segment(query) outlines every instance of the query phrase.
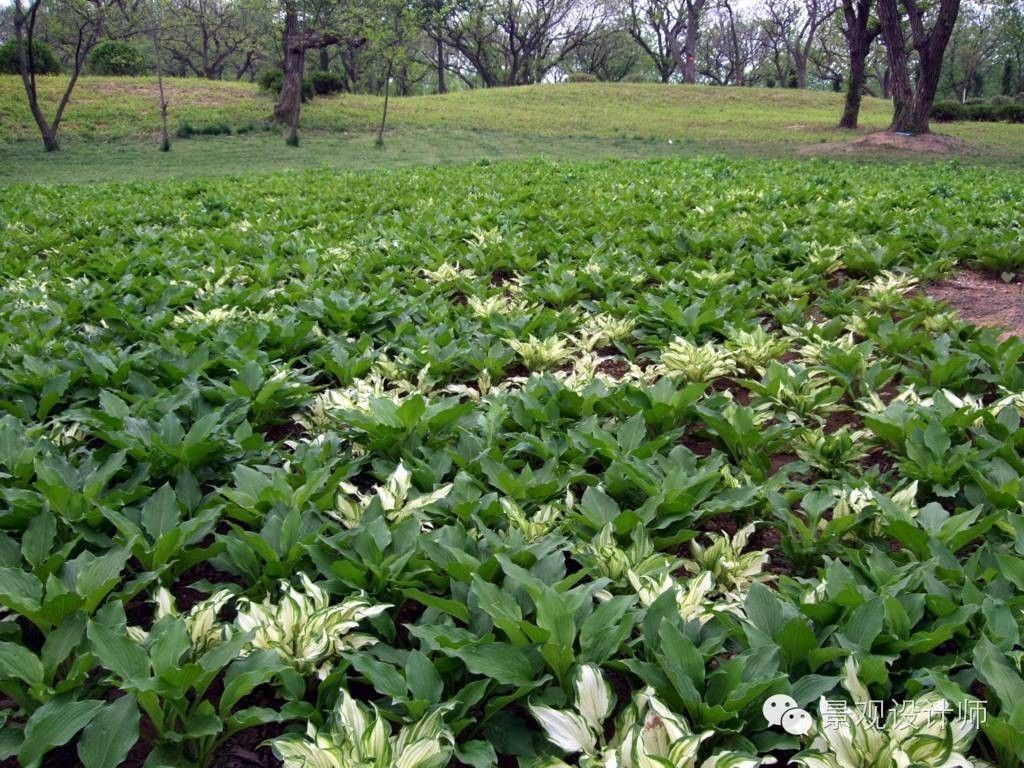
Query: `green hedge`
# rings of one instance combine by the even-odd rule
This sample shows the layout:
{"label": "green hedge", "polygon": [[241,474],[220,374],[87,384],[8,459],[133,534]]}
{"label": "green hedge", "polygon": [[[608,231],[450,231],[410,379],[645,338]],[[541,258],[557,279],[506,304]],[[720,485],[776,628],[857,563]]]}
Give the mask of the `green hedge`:
{"label": "green hedge", "polygon": [[1024,123],[1024,103],[1019,102],[981,103],[970,103],[964,104],[954,101],[942,101],[934,104],[932,110],[932,118],[939,122],[974,121]]}

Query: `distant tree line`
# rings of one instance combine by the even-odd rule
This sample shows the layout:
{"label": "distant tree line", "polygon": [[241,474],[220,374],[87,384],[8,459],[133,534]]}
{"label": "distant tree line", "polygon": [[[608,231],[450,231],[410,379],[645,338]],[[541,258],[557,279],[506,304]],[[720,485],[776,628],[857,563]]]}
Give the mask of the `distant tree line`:
{"label": "distant tree line", "polygon": [[[22,74],[30,104],[34,102],[35,74],[47,71],[49,53],[71,80],[88,71],[138,73],[263,81],[279,92],[275,118],[295,131],[302,99],[315,72],[323,90],[402,95],[569,80],[705,83],[726,86],[830,89],[847,93],[840,125],[855,128],[863,94],[894,99],[893,130],[925,132],[934,99],[970,100],[999,95],[1014,97],[1024,91],[1024,0],[759,0],[755,3],[732,0],[17,0],[0,14],[0,69]],[[46,144],[49,125],[56,145],[56,129],[45,115],[36,114]]]}

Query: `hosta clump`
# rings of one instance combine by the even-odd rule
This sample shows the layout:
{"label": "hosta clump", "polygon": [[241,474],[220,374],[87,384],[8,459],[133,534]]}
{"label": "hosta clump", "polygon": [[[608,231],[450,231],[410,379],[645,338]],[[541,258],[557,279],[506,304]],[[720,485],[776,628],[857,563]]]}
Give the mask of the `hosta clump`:
{"label": "hosta clump", "polygon": [[773,335],[759,324],[750,331],[735,329],[730,332],[726,347],[730,351],[741,368],[750,371],[763,371],[770,362],[778,359],[790,348],[791,340],[785,337]]}
{"label": "hosta clump", "polygon": [[418,722],[403,726],[396,735],[392,735],[391,726],[374,706],[371,712],[353,699],[347,691],[342,690],[336,706],[326,724],[318,729],[312,722],[308,724],[305,736],[294,734],[274,739],[271,743],[274,752],[286,768],[442,768],[449,763],[453,750],[453,737],[443,720],[443,709],[436,709]]}
{"label": "hosta clump", "polygon": [[352,632],[362,620],[381,614],[391,606],[387,604],[372,605],[361,596],[347,598],[339,604],[331,605],[326,591],[311,582],[305,574],[299,573],[304,588],[299,590],[282,581],[279,598],[276,602],[268,595],[260,604],[247,599],[239,599],[236,623],[241,631],[252,632],[251,647],[275,651],[287,662],[304,674],[315,672],[320,679],[326,678],[341,652],[356,650],[378,641],[370,635]]}
{"label": "hosta clump", "polygon": [[661,364],[669,375],[681,377],[692,382],[707,382],[717,378],[735,373],[736,369],[733,354],[728,350],[712,343],[698,345],[682,337],[676,337],[661,354]]}
{"label": "hosta clump", "polygon": [[[774,763],[774,759],[721,750],[702,762],[698,757],[702,744],[715,734],[712,730],[695,733],[685,718],[670,711],[648,688],[636,694],[617,720],[613,734],[608,738],[606,723],[615,708],[615,697],[599,669],[592,665],[580,665],[574,677],[574,706],[572,710],[560,710],[544,706],[531,706],[530,711],[542,728],[547,740],[567,755],[579,755],[577,762],[581,768],[644,768],[669,765],[673,768],[751,768]],[[545,762],[546,768],[568,768],[565,762],[553,759]]]}
{"label": "hosta clump", "polygon": [[750,537],[755,532],[755,524],[749,524],[731,536],[724,533],[709,533],[710,544],[704,546],[694,539],[691,543],[691,560],[685,560],[683,566],[690,574],[710,573],[713,578],[715,592],[730,603],[742,603],[752,583],[771,581],[771,576],[762,572],[769,561],[768,551],[745,551]]}
{"label": "hosta clump", "polygon": [[550,369],[566,361],[572,352],[571,347],[565,339],[555,336],[539,339],[531,335],[524,341],[512,339],[506,342],[519,356],[527,368],[532,371],[542,371]]}
{"label": "hosta clump", "polygon": [[794,756],[793,762],[806,768],[878,768],[883,765],[898,768],[985,768],[989,763],[965,756],[977,731],[978,723],[968,718],[950,718],[957,708],[936,692],[929,692],[915,699],[896,704],[880,724],[871,717],[874,705],[866,686],[859,680],[857,664],[851,656],[846,663],[843,684],[853,700],[852,706],[822,697],[819,702],[819,719],[816,726],[816,735],[809,748]]}
{"label": "hosta clump", "polygon": [[[183,619],[191,641],[191,647],[197,656],[229,639],[233,633],[232,625],[220,619],[219,614],[235,595],[229,590],[225,589],[217,591],[195,605],[183,615],[177,609],[174,598],[166,588],[160,586],[155,595],[156,610],[154,616],[154,623],[167,616],[179,616]],[[149,634],[140,627],[127,627],[127,633],[138,642],[145,642]]]}
{"label": "hosta clump", "polygon": [[[369,510],[376,509],[392,523],[398,523],[412,516],[421,516],[426,508],[446,498],[451,490],[452,484],[445,484],[426,494],[420,494],[413,489],[411,473],[405,468],[404,464],[400,463],[382,486],[377,486],[371,495],[364,494],[355,486],[347,482],[341,482],[335,501],[335,509],[327,513],[347,528],[353,528],[359,525]],[[424,518],[424,526],[428,524]]]}
{"label": "hosta clump", "polygon": [[848,426],[844,425],[834,431],[829,431],[823,428],[803,430],[796,436],[793,447],[798,456],[809,465],[824,472],[831,472],[854,468],[867,454],[869,433],[865,430],[851,430]]}
{"label": "hosta clump", "polygon": [[626,583],[628,574],[632,573],[636,577],[640,577],[663,573],[670,570],[675,562],[672,558],[656,552],[644,528],[635,529],[629,546],[625,548],[621,547],[615,537],[613,525],[608,524],[589,542],[581,544],[576,552],[577,559],[589,570],[596,575],[608,578],[617,583]]}

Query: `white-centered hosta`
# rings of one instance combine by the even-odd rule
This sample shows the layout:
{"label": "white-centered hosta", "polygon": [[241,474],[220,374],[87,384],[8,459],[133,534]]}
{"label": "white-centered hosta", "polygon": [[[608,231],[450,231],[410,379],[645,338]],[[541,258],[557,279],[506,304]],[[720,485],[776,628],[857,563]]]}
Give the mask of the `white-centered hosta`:
{"label": "white-centered hosta", "polygon": [[372,494],[365,494],[349,482],[340,482],[335,501],[335,509],[327,513],[348,528],[353,528],[359,525],[367,511],[375,504],[379,506],[379,511],[386,516],[389,522],[398,523],[412,516],[419,516],[427,507],[440,501],[447,497],[451,491],[452,484],[445,484],[428,493],[422,494],[413,489],[411,474],[402,463],[400,462],[383,486],[376,486]]}
{"label": "white-centered hosta", "polygon": [[326,678],[341,652],[357,650],[377,641],[370,635],[352,632],[362,620],[381,614],[391,605],[385,604],[373,605],[361,596],[347,598],[339,604],[331,605],[326,591],[311,582],[305,574],[299,573],[304,588],[298,590],[286,582],[281,582],[281,594],[276,602],[269,596],[259,603],[246,599],[239,599],[236,624],[241,631],[252,632],[251,647],[272,650],[307,675],[315,670],[320,679]]}
{"label": "white-centered hosta", "polygon": [[750,537],[755,532],[755,524],[749,524],[731,536],[724,533],[709,533],[710,545],[702,545],[695,539],[691,541],[691,560],[684,560],[683,566],[691,575],[709,571],[714,581],[714,590],[729,602],[739,604],[745,600],[747,591],[753,583],[770,581],[772,577],[762,572],[770,560],[766,550],[745,551]]}
{"label": "white-centered hosta", "polygon": [[571,490],[567,490],[564,503],[550,503],[542,505],[535,511],[529,515],[512,499],[506,497],[500,498],[500,505],[508,520],[510,527],[518,530],[527,541],[534,541],[541,538],[557,527],[566,514],[575,507],[575,498]]}
{"label": "white-centered hosta", "polygon": [[440,265],[437,269],[433,270],[422,268],[422,275],[432,282],[441,284],[455,282],[465,279],[470,279],[474,277],[473,271],[467,269],[461,268],[458,263],[452,264],[445,262]]}
{"label": "white-centered hosta", "polygon": [[637,577],[657,575],[672,570],[677,563],[675,559],[663,554],[657,553],[645,530],[637,527],[629,546],[625,548],[620,547],[615,537],[613,524],[607,524],[591,541],[580,545],[576,553],[579,560],[594,574],[605,577],[619,584],[628,584],[627,574],[631,572]]}
{"label": "white-centered hosta", "polygon": [[[577,764],[583,768],[714,768],[753,768],[774,763],[774,759],[731,752],[719,752],[701,762],[698,757],[702,744],[713,735],[714,731],[694,732],[685,718],[672,712],[647,689],[637,694],[619,717],[613,734],[608,738],[606,724],[615,706],[615,699],[610,687],[598,668],[592,665],[581,665],[574,676],[574,705],[570,711],[543,706],[531,706],[530,711],[542,728],[548,741],[567,755],[578,755]],[[548,768],[562,768],[568,764],[560,760],[550,760],[543,764]]]}
{"label": "white-centered hosta", "polygon": [[438,708],[419,721],[402,727],[397,734],[392,734],[392,725],[382,717],[375,706],[369,709],[357,702],[343,689],[336,706],[326,724],[319,729],[309,722],[305,735],[291,734],[275,739],[271,743],[274,752],[286,768],[442,768],[449,763],[453,750],[453,737],[443,720],[443,710]]}
{"label": "white-centered hosta", "polygon": [[636,325],[635,319],[629,317],[619,318],[606,314],[599,314],[588,317],[580,330],[581,348],[589,351],[614,342],[627,340],[631,335]]}
{"label": "white-centered hosta", "polygon": [[698,345],[682,337],[677,337],[661,352],[661,365],[668,375],[681,377],[691,382],[706,382],[724,376],[730,375],[736,372],[735,362],[731,352],[723,347],[710,343]]}
{"label": "white-centered hosta", "polygon": [[794,756],[793,761],[804,768],[879,768],[883,766],[897,768],[986,768],[987,762],[966,755],[977,730],[977,723],[969,719],[952,717],[958,709],[935,692],[929,692],[916,699],[902,702],[891,708],[884,721],[878,722],[869,715],[873,706],[868,690],[858,678],[858,666],[851,656],[846,663],[843,685],[852,697],[852,704],[841,706],[833,700],[821,698],[815,738],[808,749]]}
{"label": "white-centered hosta", "polygon": [[902,299],[903,295],[917,285],[918,280],[910,274],[898,273],[886,270],[878,274],[864,289],[867,294],[869,305],[877,309],[884,309],[892,306]]}
{"label": "white-centered hosta", "polygon": [[[168,616],[179,616],[184,620],[187,631],[190,637],[193,653],[197,656],[229,639],[232,634],[232,625],[219,619],[219,613],[234,595],[228,590],[219,590],[195,605],[183,615],[177,609],[174,597],[165,587],[159,587],[154,595],[156,607],[154,614],[154,623]],[[138,642],[144,642],[149,635],[146,631],[136,626],[128,626],[127,633]]]}
{"label": "white-centered hosta", "polygon": [[524,365],[531,371],[542,371],[556,366],[568,359],[573,350],[565,338],[557,336],[551,336],[541,340],[531,335],[525,340],[510,339],[506,342],[509,346],[521,359]]}
{"label": "white-centered hosta", "polygon": [[746,370],[762,372],[772,360],[778,359],[790,348],[791,340],[785,337],[773,335],[762,326],[758,325],[751,330],[735,329],[730,332],[726,347],[733,355],[739,366]]}

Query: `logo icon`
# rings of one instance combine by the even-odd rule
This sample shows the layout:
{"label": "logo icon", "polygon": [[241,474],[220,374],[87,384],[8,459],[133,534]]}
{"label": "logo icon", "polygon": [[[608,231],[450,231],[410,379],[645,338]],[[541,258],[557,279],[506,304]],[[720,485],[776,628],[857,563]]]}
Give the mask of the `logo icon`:
{"label": "logo icon", "polygon": [[799,707],[796,701],[790,696],[783,694],[777,694],[768,698],[763,704],[762,713],[768,723],[773,726],[780,726],[788,733],[795,735],[804,735],[810,732],[813,726],[813,719],[809,712]]}

